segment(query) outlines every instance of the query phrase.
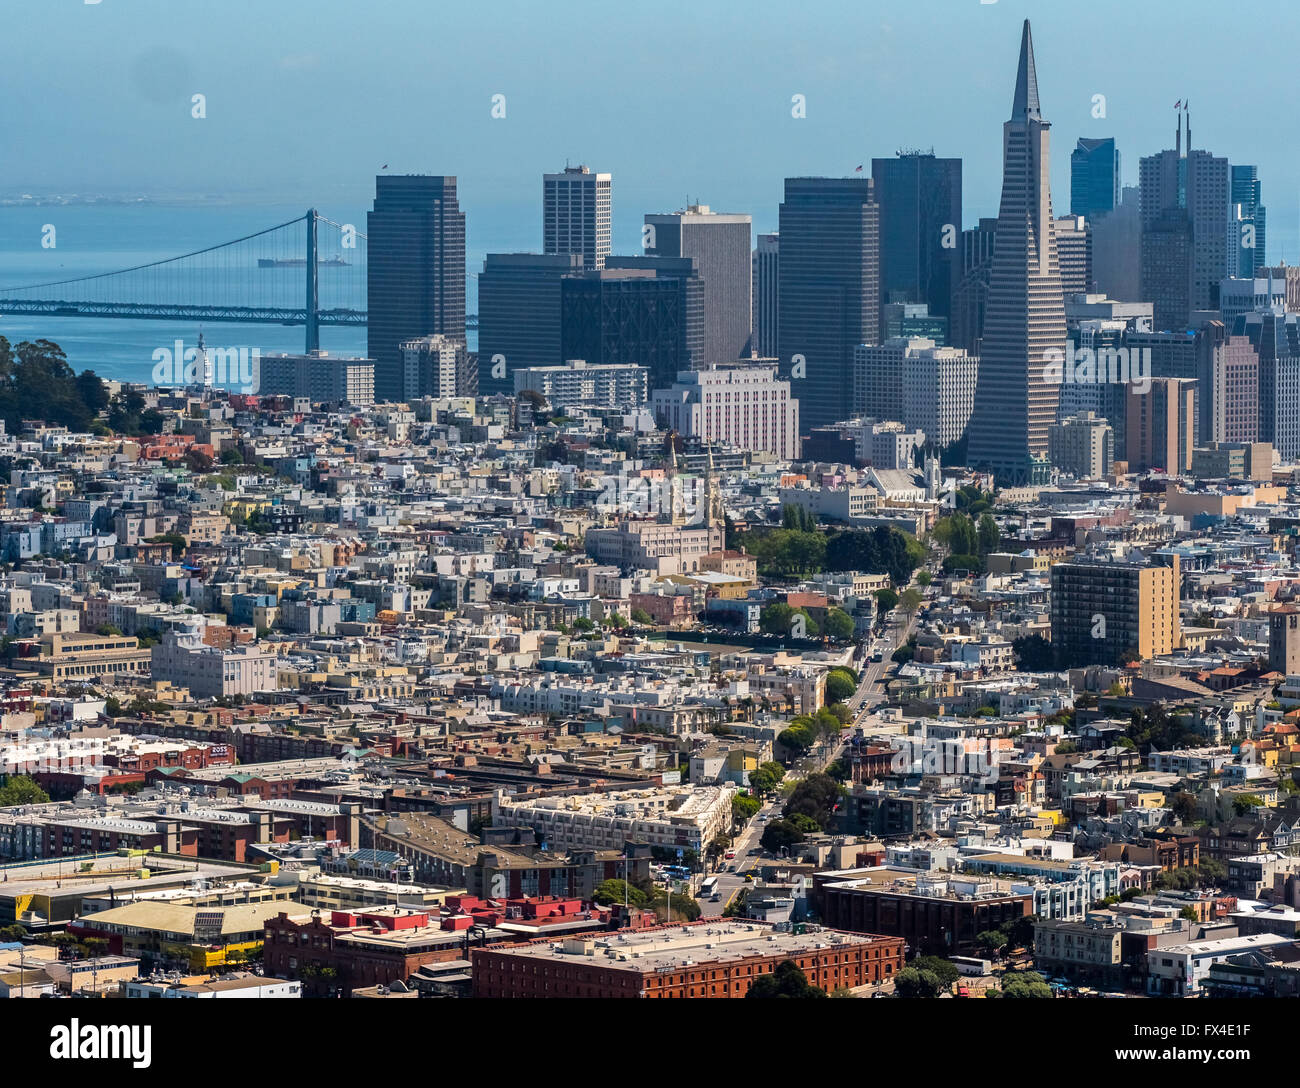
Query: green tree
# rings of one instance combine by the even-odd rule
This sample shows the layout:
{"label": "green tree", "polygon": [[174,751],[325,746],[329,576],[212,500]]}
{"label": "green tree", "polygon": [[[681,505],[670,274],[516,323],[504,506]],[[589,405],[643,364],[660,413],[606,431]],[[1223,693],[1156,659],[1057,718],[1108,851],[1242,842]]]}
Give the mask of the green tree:
{"label": "green tree", "polygon": [[844,669],[831,669],[827,676],[825,691],[825,699],[830,703],[841,702],[849,698],[857,691],[857,681],[853,674]]}
{"label": "green tree", "polygon": [[826,635],[835,641],[846,642],[853,638],[855,631],[854,621],[847,613],[837,607],[829,607],[826,614],[824,628]]}
{"label": "green tree", "polygon": [[941,982],[933,972],[909,966],[902,969],[895,977],[895,993],[902,998],[936,998],[942,990]]}
{"label": "green tree", "polygon": [[632,622],[644,626],[653,625],[655,620],[645,611],[639,607],[633,609],[631,613]]}
{"label": "green tree", "polygon": [[776,855],[784,849],[788,849],[801,843],[805,840],[805,835],[790,821],[780,818],[769,821],[765,827],[760,840],[761,848]]}
{"label": "green tree", "polygon": [[978,554],[982,557],[997,550],[1000,543],[1000,532],[992,516],[987,512],[980,516],[977,529],[977,538]]}
{"label": "green tree", "polygon": [[592,894],[593,901],[601,905],[620,904],[627,902],[630,906],[643,907],[647,904],[649,897],[638,887],[621,879],[613,878],[604,881],[595,888]]}
{"label": "green tree", "polygon": [[914,588],[909,587],[900,594],[898,604],[899,610],[909,619],[917,612],[921,605],[923,600],[922,594]]}
{"label": "green tree", "polygon": [[778,964],[771,974],[764,975],[754,981],[746,994],[746,998],[827,998],[827,992],[810,984],[804,973],[794,961],[787,959]]}
{"label": "green tree", "polygon": [[740,822],[748,821],[759,811],[761,804],[756,798],[738,794],[732,798],[732,808],[733,820]]}
{"label": "green tree", "polygon": [[917,583],[923,587],[927,587],[931,585],[932,581],[932,576],[929,570],[921,570],[916,576]]}
{"label": "green tree", "polygon": [[797,756],[805,754],[813,745],[815,738],[811,730],[803,725],[793,725],[777,735],[777,742],[783,747]]}
{"label": "green tree", "polygon": [[1003,997],[1016,999],[1033,998],[1051,998],[1053,993],[1043,976],[1036,972],[1022,972],[1008,977],[1004,976],[1001,992]]}
{"label": "green tree", "polygon": [[895,591],[889,588],[883,588],[875,592],[878,611],[883,615],[893,610],[898,603],[899,597]]}
{"label": "green tree", "polygon": [[917,956],[909,965],[919,970],[929,971],[934,974],[944,988],[948,988],[960,978],[960,972],[950,961],[941,957],[932,955]]}
{"label": "green tree", "polygon": [[1198,802],[1195,794],[1188,791],[1180,791],[1175,793],[1170,802],[1170,811],[1181,824],[1192,824],[1195,820],[1198,809]]}
{"label": "green tree", "polygon": [[1235,816],[1242,817],[1250,813],[1253,809],[1263,805],[1263,799],[1255,794],[1244,794],[1233,799],[1232,803]]}
{"label": "green tree", "polygon": [[821,829],[828,829],[835,821],[837,815],[836,810],[842,796],[842,786],[828,775],[814,772],[799,782],[784,805],[783,813],[788,819],[799,813],[809,818]]}
{"label": "green tree", "polygon": [[25,776],[12,776],[0,788],[0,808],[22,805],[48,803],[50,799],[48,795],[32,778]]}
{"label": "green tree", "polygon": [[1012,647],[1018,668],[1025,672],[1043,672],[1052,671],[1055,666],[1055,656],[1052,644],[1039,635],[1029,635],[1013,640]]}
{"label": "green tree", "polygon": [[760,794],[767,794],[775,790],[785,773],[785,769],[780,763],[769,761],[761,764],[749,775],[750,787]]}

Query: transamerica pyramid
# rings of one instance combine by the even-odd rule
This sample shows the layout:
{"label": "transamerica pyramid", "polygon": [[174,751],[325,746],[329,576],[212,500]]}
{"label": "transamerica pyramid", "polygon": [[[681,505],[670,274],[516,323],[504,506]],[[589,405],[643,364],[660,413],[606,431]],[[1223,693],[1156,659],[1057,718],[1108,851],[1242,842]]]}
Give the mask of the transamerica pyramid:
{"label": "transamerica pyramid", "polygon": [[1065,317],[1051,206],[1049,178],[1049,124],[1041,116],[1030,23],[1025,20],[1011,116],[1003,126],[1004,176],[981,348],[977,392],[968,437],[968,464],[995,473],[995,483],[1006,486],[1048,482],[1048,430],[1055,421],[1060,387],[1044,380],[1044,364],[1061,361],[1066,347]]}

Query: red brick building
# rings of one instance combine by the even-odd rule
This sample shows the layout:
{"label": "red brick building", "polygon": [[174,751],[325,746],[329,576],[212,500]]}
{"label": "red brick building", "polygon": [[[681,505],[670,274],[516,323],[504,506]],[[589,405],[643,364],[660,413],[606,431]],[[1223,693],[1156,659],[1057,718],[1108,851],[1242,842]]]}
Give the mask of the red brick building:
{"label": "red brick building", "polygon": [[888,979],[903,968],[904,942],[899,938],[841,933],[818,929],[803,933],[781,932],[759,922],[710,920],[631,932],[626,930],[568,939],[558,947],[552,938],[515,946],[471,949],[474,997],[550,998],[743,998],[755,980],[771,972],[786,959],[795,962],[813,985],[829,991],[839,987],[855,988]]}

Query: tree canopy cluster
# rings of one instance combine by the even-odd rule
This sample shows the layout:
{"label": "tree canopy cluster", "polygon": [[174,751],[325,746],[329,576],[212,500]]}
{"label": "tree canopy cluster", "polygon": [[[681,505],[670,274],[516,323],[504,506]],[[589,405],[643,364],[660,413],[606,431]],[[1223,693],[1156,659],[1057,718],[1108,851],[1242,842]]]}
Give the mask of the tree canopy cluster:
{"label": "tree canopy cluster", "polygon": [[792,719],[791,725],[777,736],[777,741],[788,750],[798,756],[803,755],[823,737],[838,736],[843,724],[838,716],[828,708],[823,707],[813,716],[801,715]]}
{"label": "tree canopy cluster", "polygon": [[991,514],[986,512],[978,515],[978,523],[965,513],[957,512],[936,522],[932,535],[949,549],[950,555],[943,560],[943,568],[946,574],[958,569],[983,572],[987,555],[997,549],[1000,543],[1000,533]]}
{"label": "tree canopy cluster", "polygon": [[786,506],[783,527],[757,530],[737,535],[736,546],[742,546],[756,558],[760,572],[766,576],[785,577],[803,577],[823,571],[860,571],[866,573],[887,573],[895,584],[906,584],[912,572],[925,561],[925,548],[912,537],[890,527],[870,529],[842,529],[825,532],[806,527],[808,515],[799,508]]}
{"label": "tree canopy cluster", "polygon": [[74,372],[67,362],[65,352],[50,340],[22,341],[14,349],[7,338],[0,336],[0,415],[10,433],[19,434],[22,419],[35,417],[79,431],[88,431],[96,417],[109,403],[108,392],[102,380],[92,371]]}

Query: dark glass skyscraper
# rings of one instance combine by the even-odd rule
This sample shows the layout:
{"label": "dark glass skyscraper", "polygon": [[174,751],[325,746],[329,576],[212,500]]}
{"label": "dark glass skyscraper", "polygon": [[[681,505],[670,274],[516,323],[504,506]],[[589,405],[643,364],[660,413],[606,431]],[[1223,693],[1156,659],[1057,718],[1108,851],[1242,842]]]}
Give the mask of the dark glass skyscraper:
{"label": "dark glass skyscraper", "polygon": [[1025,20],[1012,113],[1003,130],[1004,177],[984,325],[976,401],[968,438],[968,464],[991,471],[1008,485],[1046,482],[1050,466],[1047,461],[1049,429],[1055,421],[1060,386],[1048,380],[1045,370],[1054,352],[1062,361],[1066,344],[1066,327],[1049,187],[1049,125],[1041,116],[1029,20]]}
{"label": "dark glass skyscraper", "polygon": [[962,161],[956,158],[938,158],[931,153],[909,152],[892,159],[872,159],[872,177],[875,199],[879,206],[880,304],[895,302],[926,303],[932,316],[952,318],[953,298],[961,275]]}
{"label": "dark glass skyscraper", "polygon": [[879,317],[879,212],[870,178],[787,178],[779,218],[780,250],[778,304],[778,347],[783,371],[791,374],[793,390],[799,402],[803,430],[843,419],[849,410],[848,397],[852,387],[854,349],[860,344],[878,343]]}
{"label": "dark glass skyscraper", "polygon": [[701,282],[691,258],[609,257],[603,270],[563,277],[561,288],[561,346],[563,359],[582,359],[591,364],[636,364],[648,368],[650,389],[670,387],[680,371],[704,367],[704,314]]}
{"label": "dark glass skyscraper", "polygon": [[565,275],[582,273],[585,262],[580,254],[511,254],[488,254],[478,282],[478,334],[479,388],[483,394],[514,394],[514,370],[562,363],[561,324],[561,281]]}
{"label": "dark glass skyscraper", "polygon": [[403,389],[403,358],[399,346],[403,341],[436,333],[465,342],[466,234],[465,217],[457,202],[457,179],[453,176],[381,175],[376,178],[376,194],[373,210],[368,213],[368,354],[375,362],[375,395],[378,400],[400,400]]}
{"label": "dark glass skyscraper", "polygon": [[1236,276],[1253,279],[1266,264],[1266,210],[1261,201],[1261,185],[1254,165],[1233,165],[1231,169],[1231,192],[1230,199],[1235,211]]}
{"label": "dark glass skyscraper", "polygon": [[1071,156],[1071,176],[1070,215],[1086,217],[1090,221],[1105,215],[1119,205],[1121,193],[1120,155],[1113,138],[1097,139],[1080,138]]}

